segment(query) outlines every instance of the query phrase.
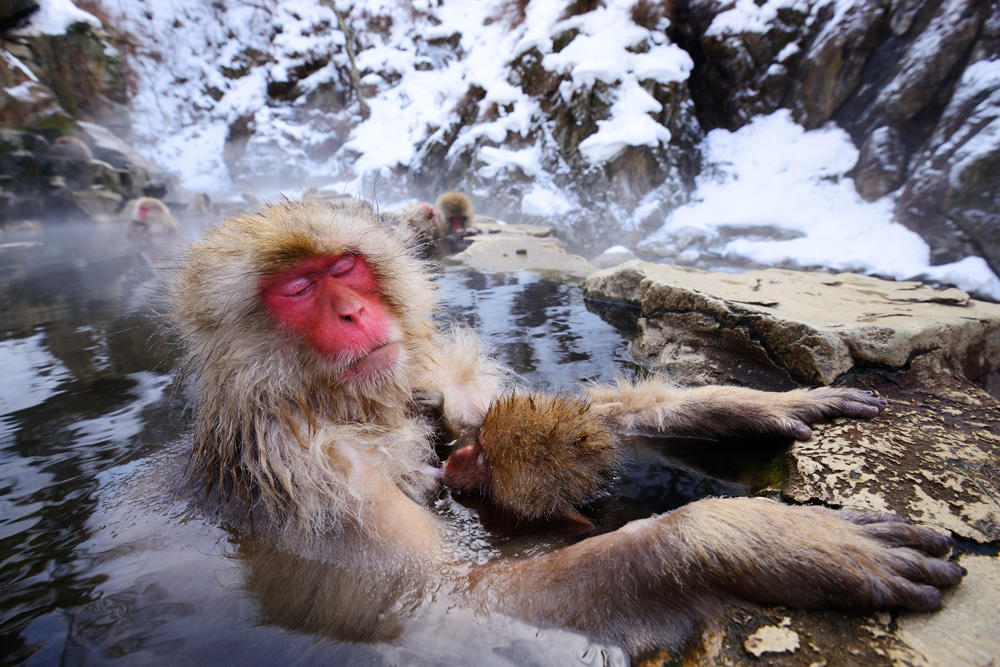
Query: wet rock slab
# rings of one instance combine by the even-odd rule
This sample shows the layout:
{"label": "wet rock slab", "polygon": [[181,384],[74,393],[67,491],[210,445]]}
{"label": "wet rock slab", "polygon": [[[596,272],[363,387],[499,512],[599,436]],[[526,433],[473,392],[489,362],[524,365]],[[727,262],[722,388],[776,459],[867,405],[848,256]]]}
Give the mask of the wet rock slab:
{"label": "wet rock slab", "polygon": [[941,348],[948,357],[958,361],[968,377],[978,378],[1000,367],[1000,305],[974,300],[958,289],[936,289],[918,282],[896,282],[855,274],[832,274],[772,269],[738,274],[716,273],[690,268],[654,264],[637,260],[588,276],[584,293],[591,299],[628,302],[641,306],[640,336],[636,346],[637,356],[654,366],[668,366],[671,358],[680,358],[701,339],[708,337],[723,347],[738,347],[801,382],[828,385],[856,366],[902,369],[914,355]]}
{"label": "wet rock slab", "polygon": [[468,238],[470,246],[452,258],[480,271],[509,271],[530,270],[561,277],[581,279],[593,272],[595,267],[582,257],[567,253],[561,241],[553,236],[552,228],[523,225],[504,225],[484,226],[477,221],[477,228],[486,230]]}

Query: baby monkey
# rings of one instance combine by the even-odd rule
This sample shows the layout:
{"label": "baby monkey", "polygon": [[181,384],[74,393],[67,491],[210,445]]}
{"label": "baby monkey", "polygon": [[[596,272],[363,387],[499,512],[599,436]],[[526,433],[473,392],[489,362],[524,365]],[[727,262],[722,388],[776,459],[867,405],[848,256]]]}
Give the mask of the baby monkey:
{"label": "baby monkey", "polygon": [[457,491],[479,494],[492,505],[520,521],[553,521],[560,524],[567,533],[584,533],[594,529],[594,524],[575,508],[593,498],[609,481],[618,464],[619,455],[615,437],[587,400],[578,396],[526,392],[509,394],[495,400],[488,409],[482,424],[468,443],[460,441],[458,449],[448,457],[438,475],[444,484]]}
{"label": "baby monkey", "polygon": [[[458,447],[435,475],[453,490],[480,494],[498,515],[516,523],[546,521],[557,523],[563,532],[573,534],[591,531],[595,526],[575,508],[594,498],[619,467],[623,444],[619,435],[692,435],[715,438],[757,434],[769,434],[805,440],[813,434],[805,423],[836,415],[874,417],[887,403],[867,390],[825,388],[769,394],[744,388],[711,386],[683,390],[655,377],[635,385],[636,396],[624,396],[624,402],[607,401],[607,387],[597,386],[583,396],[532,392],[511,393],[492,402],[475,434],[459,436]],[[652,411],[658,416],[653,429],[639,428],[621,415],[634,415]]]}

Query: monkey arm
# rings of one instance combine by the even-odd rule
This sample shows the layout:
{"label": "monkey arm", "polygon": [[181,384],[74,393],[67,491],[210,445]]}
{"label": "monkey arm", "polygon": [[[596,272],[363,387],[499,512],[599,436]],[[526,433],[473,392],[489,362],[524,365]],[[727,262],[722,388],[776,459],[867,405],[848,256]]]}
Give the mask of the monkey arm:
{"label": "monkey arm", "polygon": [[474,331],[464,326],[457,326],[437,338],[435,346],[414,382],[414,396],[417,401],[442,413],[444,425],[453,438],[457,438],[463,431],[477,429],[493,400],[502,392],[509,374],[499,364],[482,353],[479,340]]}
{"label": "monkey arm", "polygon": [[537,623],[567,625],[588,631],[604,639],[624,642],[633,653],[652,644],[674,648],[725,603],[738,600],[808,609],[844,608],[868,611],[887,608],[927,610],[939,607],[943,594],[935,587],[958,584],[965,573],[964,568],[940,558],[948,554],[953,541],[928,529],[914,526],[892,515],[789,506],[762,499],[705,499],[658,517],[633,522],[616,532],[594,537],[542,557],[499,564],[481,576],[475,587],[488,591],[491,603],[507,613],[525,616]]}
{"label": "monkey arm", "polygon": [[811,389],[796,389],[786,392],[765,392],[742,387],[708,386],[693,388],[678,387],[659,377],[635,381],[619,380],[615,385],[601,384],[589,386],[585,392],[596,410],[617,432],[666,435],[695,435],[715,437],[746,433],[774,434],[804,440],[812,436],[808,423],[837,416],[869,418],[876,416],[887,402],[866,391],[826,387]]}

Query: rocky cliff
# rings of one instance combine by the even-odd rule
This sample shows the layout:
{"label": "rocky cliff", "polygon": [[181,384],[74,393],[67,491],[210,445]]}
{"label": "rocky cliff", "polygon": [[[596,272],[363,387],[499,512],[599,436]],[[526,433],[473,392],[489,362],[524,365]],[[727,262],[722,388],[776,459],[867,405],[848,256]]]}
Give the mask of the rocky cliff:
{"label": "rocky cliff", "polygon": [[0,221],[52,216],[99,218],[116,215],[126,200],[145,194],[163,195],[171,178],[163,170],[140,157],[131,146],[128,72],[120,49],[126,36],[105,27],[98,18],[68,3],[52,2],[46,7],[27,1],[0,3]]}

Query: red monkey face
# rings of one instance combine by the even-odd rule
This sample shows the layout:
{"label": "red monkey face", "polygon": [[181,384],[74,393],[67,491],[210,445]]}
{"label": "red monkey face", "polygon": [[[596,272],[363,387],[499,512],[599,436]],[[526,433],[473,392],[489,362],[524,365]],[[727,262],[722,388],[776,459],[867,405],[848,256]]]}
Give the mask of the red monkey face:
{"label": "red monkey face", "polygon": [[306,340],[315,351],[336,365],[344,382],[355,383],[385,379],[391,376],[400,361],[401,347],[392,315],[381,299],[378,281],[364,258],[359,255],[347,253],[308,259],[281,273],[261,279],[260,295],[273,318],[286,329]]}

